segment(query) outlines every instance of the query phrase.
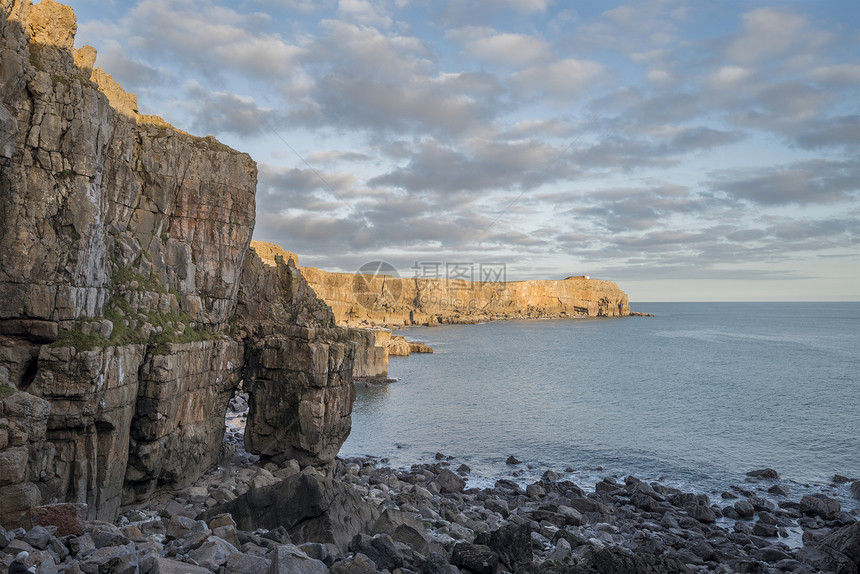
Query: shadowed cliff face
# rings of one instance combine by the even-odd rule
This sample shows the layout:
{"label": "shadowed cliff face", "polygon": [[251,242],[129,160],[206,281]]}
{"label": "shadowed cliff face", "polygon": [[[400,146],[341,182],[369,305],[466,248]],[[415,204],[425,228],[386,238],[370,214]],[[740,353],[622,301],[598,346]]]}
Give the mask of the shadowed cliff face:
{"label": "shadowed cliff face", "polygon": [[[259,402],[249,421],[249,446],[266,456],[283,457],[298,453],[309,462],[329,462],[350,430],[352,360],[356,343],[335,327],[330,313],[304,282],[290,281],[255,258],[246,265],[255,216],[256,165],[251,158],[210,138],[198,138],[175,129],[159,118],[138,114],[135,95],[124,92],[102,69],[94,69],[95,49],[73,49],[76,24],[72,9],[49,0],[0,0],[0,294],[0,426],[16,429],[13,441],[0,435],[0,467],[7,458],[26,462],[20,472],[0,474],[0,499],[22,502],[1,508],[0,525],[17,525],[23,508],[58,501],[88,502],[90,518],[113,519],[121,504],[144,500],[159,490],[186,486],[217,463],[228,399],[244,375],[258,398],[278,386],[283,413]],[[287,426],[273,445],[270,430],[256,420]],[[268,353],[271,348],[289,349],[286,354]]]}

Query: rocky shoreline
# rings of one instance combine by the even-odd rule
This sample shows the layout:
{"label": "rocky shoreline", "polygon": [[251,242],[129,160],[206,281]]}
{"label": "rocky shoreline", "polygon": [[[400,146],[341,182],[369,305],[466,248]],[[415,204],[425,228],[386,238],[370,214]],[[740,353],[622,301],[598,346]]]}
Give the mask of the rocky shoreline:
{"label": "rocky shoreline", "polygon": [[[523,486],[513,480],[520,462],[511,457],[512,479],[499,479],[492,488],[468,488],[469,468],[440,453],[430,462],[396,470],[385,466],[386,460],[371,457],[339,459],[325,468],[301,467],[293,460],[278,465],[247,453],[242,446],[248,399],[239,393],[231,401],[220,465],[191,487],[153,499],[144,506],[126,510],[115,523],[86,522],[79,504],[50,505],[32,514],[33,528],[6,532],[0,528],[0,566],[5,567],[23,550],[40,573],[68,572],[234,574],[258,572],[340,574],[387,572],[435,574],[517,572],[564,573],[822,572],[855,573],[860,565],[860,528],[858,504],[846,509],[823,493],[794,500],[772,469],[751,472],[745,485],[732,487],[719,500],[631,477],[609,477],[586,489],[568,480],[566,473],[547,470],[539,481]],[[860,498],[860,481],[849,487]]]}

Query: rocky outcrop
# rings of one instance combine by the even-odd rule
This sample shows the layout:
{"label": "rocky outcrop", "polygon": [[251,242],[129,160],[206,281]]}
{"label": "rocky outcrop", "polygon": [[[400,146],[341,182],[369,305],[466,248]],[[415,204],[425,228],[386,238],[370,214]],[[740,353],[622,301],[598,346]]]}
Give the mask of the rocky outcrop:
{"label": "rocky outcrop", "polygon": [[[55,502],[86,502],[90,518],[113,519],[122,504],[140,502],[161,490],[186,486],[217,463],[228,400],[243,377],[253,391],[247,440],[251,449],[270,457],[296,456],[307,462],[324,463],[332,458],[349,431],[352,363],[360,337],[335,327],[334,318],[293,267],[270,268],[248,250],[255,219],[256,166],[252,159],[208,137],[198,138],[176,129],[159,118],[138,113],[136,100],[95,65],[95,49],[74,49],[75,18],[70,8],[49,0],[0,0],[0,127],[0,379],[13,387],[9,427],[17,429],[13,443],[0,444],[0,456],[18,462],[26,453],[27,467],[0,478],[3,500],[16,500],[15,507],[4,504],[0,524],[15,526],[23,508]],[[19,416],[18,404],[32,405],[34,419],[27,424]],[[268,423],[285,427],[273,435]]]}
{"label": "rocky outcrop", "polygon": [[[298,256],[270,243],[251,241],[251,247],[255,256],[246,266],[243,278],[243,290],[241,294],[239,315],[260,334],[270,335],[285,325],[334,328],[336,324],[331,307],[321,300],[306,280],[305,274],[298,266]],[[338,331],[336,336],[348,342],[356,349],[352,360],[352,376],[365,378],[387,378],[388,364],[388,346],[391,335],[390,331],[352,328]],[[290,293],[286,305],[279,304],[279,293]],[[323,338],[332,336],[331,331]]]}
{"label": "rocky outcrop", "polygon": [[577,317],[622,317],[630,314],[628,296],[613,282],[589,279],[583,276],[557,280],[536,280],[505,282],[490,281],[476,282],[457,279],[403,278],[384,275],[332,273],[309,267],[300,267],[301,272],[319,297],[331,306],[338,324],[354,326],[380,325],[395,326],[446,323],[472,323],[512,318]]}
{"label": "rocky outcrop", "polygon": [[224,422],[228,403],[241,379],[244,362],[244,345],[234,340],[218,340],[166,345],[165,353],[153,355],[141,365],[138,391],[131,426],[128,463],[124,480],[124,502],[129,503],[145,500],[157,492],[160,485],[169,484],[173,489],[187,486],[216,463],[224,433]]}
{"label": "rocky outcrop", "polygon": [[316,464],[332,460],[351,430],[351,414],[355,393],[352,383],[352,369],[361,333],[335,327],[332,311],[317,298],[291,260],[278,257],[271,266],[256,256],[256,245],[243,271],[237,316],[242,320],[238,335],[246,341],[245,387],[249,394],[249,416],[245,437],[247,450],[281,461],[291,458],[306,464]]}
{"label": "rocky outcrop", "polygon": [[392,338],[391,331],[383,329],[363,329],[349,328],[350,337],[356,341],[356,354],[353,369],[353,378],[376,379],[388,378],[388,358],[390,354],[390,342]]}
{"label": "rocky outcrop", "polygon": [[223,513],[229,513],[236,522],[238,529],[247,530],[285,528],[293,541],[299,543],[312,542],[333,544],[341,553],[345,553],[352,538],[357,534],[371,530],[379,515],[376,509],[361,498],[357,491],[342,482],[319,476],[312,472],[302,472],[270,486],[252,490],[231,501],[207,511],[206,517],[210,518]]}
{"label": "rocky outcrop", "polygon": [[415,341],[410,341],[402,336],[391,336],[388,346],[388,352],[390,356],[407,356],[413,353],[433,353],[433,349],[427,345],[423,343]]}

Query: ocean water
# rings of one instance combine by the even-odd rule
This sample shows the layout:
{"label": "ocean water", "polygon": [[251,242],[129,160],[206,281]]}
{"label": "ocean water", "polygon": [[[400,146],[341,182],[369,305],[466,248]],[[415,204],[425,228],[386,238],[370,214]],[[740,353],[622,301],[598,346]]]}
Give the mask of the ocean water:
{"label": "ocean water", "polygon": [[[850,507],[859,505],[844,487],[827,486],[836,473],[860,479],[860,303],[640,303],[633,307],[657,316],[608,319],[509,321],[472,325],[406,329],[398,333],[431,344],[435,354],[391,358],[389,373],[397,383],[357,390],[352,433],[340,451],[341,457],[371,455],[390,459],[388,465],[407,467],[413,463],[430,462],[437,451],[453,457],[453,468],[464,462],[471,467],[470,486],[486,486],[505,476],[527,484],[547,469],[573,469],[565,477],[588,489],[606,475],[632,475],[697,492],[718,493],[744,481],[746,471],[767,467],[775,468],[796,493],[824,490]],[[513,468],[504,463],[513,454],[525,464]]]}

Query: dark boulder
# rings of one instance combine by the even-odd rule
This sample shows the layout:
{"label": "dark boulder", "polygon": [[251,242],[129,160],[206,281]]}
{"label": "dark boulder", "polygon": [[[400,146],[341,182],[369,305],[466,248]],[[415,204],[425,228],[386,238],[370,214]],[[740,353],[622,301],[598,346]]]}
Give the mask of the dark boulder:
{"label": "dark boulder", "polygon": [[752,504],[749,500],[739,500],[734,504],[735,512],[743,518],[751,518],[755,513],[755,509]]}
{"label": "dark boulder", "polygon": [[450,565],[446,557],[441,554],[432,551],[427,557],[424,564],[423,574],[449,574],[450,570]]}
{"label": "dark boulder", "polygon": [[838,501],[822,494],[815,494],[813,495],[804,495],[801,500],[800,505],[800,511],[804,514],[819,516],[825,520],[832,520],[841,511],[841,506]]}
{"label": "dark boulder", "polygon": [[780,478],[778,473],[774,469],[768,468],[763,469],[755,470],[746,473],[746,475],[753,478],[768,479],[775,480]]}
{"label": "dark boulder", "polygon": [[789,490],[785,486],[781,485],[773,485],[768,489],[768,493],[773,494],[779,496],[789,496]]}
{"label": "dark boulder", "polygon": [[285,527],[293,543],[315,542],[332,543],[342,552],[346,552],[351,539],[360,532],[370,532],[378,516],[378,512],[369,504],[350,485],[308,472],[302,472],[273,485],[251,490],[235,499],[208,510],[204,515],[208,519],[222,513],[229,513],[235,521],[239,530],[250,531]]}
{"label": "dark boulder", "polygon": [[814,546],[805,546],[798,551],[797,559],[816,569],[839,574],[856,574],[860,569],[860,522],[846,526],[833,529]]}
{"label": "dark boulder", "polygon": [[347,557],[334,563],[329,569],[330,574],[376,574],[378,571],[373,561],[363,554],[359,553],[352,556]]}
{"label": "dark boulder", "polygon": [[452,551],[451,563],[456,566],[465,568],[477,574],[495,574],[498,568],[499,560],[499,556],[492,550],[486,546],[461,541],[455,544]]}
{"label": "dark boulder", "polygon": [[510,571],[515,572],[523,570],[531,565],[533,558],[530,530],[527,526],[521,525],[509,524],[490,533],[485,544],[492,550],[497,553],[502,563],[507,566]]}
{"label": "dark boulder", "polygon": [[351,552],[363,554],[373,561],[379,569],[385,569],[391,571],[402,566],[404,562],[395,547],[394,542],[391,536],[387,534],[378,534],[372,537],[366,534],[357,534],[350,542],[349,549]]}

